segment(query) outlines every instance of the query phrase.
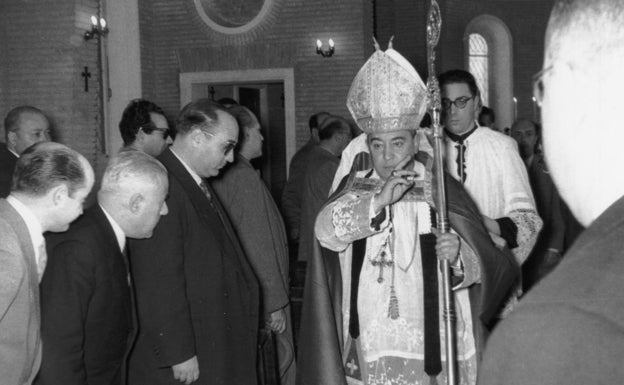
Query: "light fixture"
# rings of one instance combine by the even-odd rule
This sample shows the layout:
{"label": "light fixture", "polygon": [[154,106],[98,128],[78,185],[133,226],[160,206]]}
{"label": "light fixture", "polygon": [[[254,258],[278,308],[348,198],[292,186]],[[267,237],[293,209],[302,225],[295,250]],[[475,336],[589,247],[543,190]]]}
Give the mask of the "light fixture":
{"label": "light fixture", "polygon": [[324,57],[331,57],[334,53],[335,50],[334,43],[333,39],[330,38],[328,42],[329,46],[329,50],[323,50],[323,45],[321,41],[322,40],[317,40],[316,45],[316,53]]}
{"label": "light fixture", "polygon": [[91,30],[85,32],[84,37],[85,40],[89,40],[97,36],[104,36],[109,32],[106,21],[103,17],[99,19],[95,16],[91,16]]}

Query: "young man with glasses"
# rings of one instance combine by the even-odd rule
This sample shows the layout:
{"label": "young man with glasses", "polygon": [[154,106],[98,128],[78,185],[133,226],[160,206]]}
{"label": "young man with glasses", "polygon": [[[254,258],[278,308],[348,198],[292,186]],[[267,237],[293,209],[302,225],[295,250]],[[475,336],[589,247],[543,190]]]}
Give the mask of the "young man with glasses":
{"label": "young man with glasses", "polygon": [[[522,264],[532,250],[542,225],[536,209],[525,166],[518,152],[517,145],[513,139],[498,132],[479,126],[477,118],[482,106],[479,90],[474,78],[469,72],[461,70],[451,70],[440,75],[439,79],[442,95],[443,120],[447,139],[446,143],[447,171],[463,185],[477,205],[483,217],[484,223],[494,241],[500,244],[505,243],[514,253],[518,264]],[[510,310],[514,300],[506,310]]]}
{"label": "young man with glasses", "polygon": [[161,154],[167,147],[169,143],[168,138],[171,132],[163,110],[153,102],[141,99],[135,99],[130,102],[123,112],[119,127],[122,138],[124,142],[124,149],[132,149],[139,150],[155,157]]}

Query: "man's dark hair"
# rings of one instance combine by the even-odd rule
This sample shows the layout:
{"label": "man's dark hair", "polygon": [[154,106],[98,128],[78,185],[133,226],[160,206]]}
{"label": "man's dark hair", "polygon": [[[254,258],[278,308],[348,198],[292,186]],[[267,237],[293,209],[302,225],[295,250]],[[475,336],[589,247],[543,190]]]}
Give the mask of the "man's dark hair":
{"label": "man's dark hair", "polygon": [[217,113],[219,111],[229,114],[226,108],[216,102],[209,99],[199,99],[199,100],[189,103],[181,110],[176,121],[176,131],[180,134],[185,135],[191,132],[193,129],[198,128],[203,131],[209,132],[218,125],[219,121]]}
{"label": "man's dark hair", "polygon": [[480,93],[475,79],[473,75],[468,71],[456,69],[444,72],[438,77],[440,88],[444,87],[445,85],[461,83],[459,84],[467,84],[471,93],[472,97],[479,96],[480,98]]}
{"label": "man's dark hair", "polygon": [[159,114],[166,118],[164,111],[159,106],[152,102],[142,99],[133,99],[124,110],[119,125],[120,132],[125,146],[131,145],[134,142],[139,131],[141,129],[147,134],[149,134],[157,128],[151,120],[150,113],[154,113]]}
{"label": "man's dark hair", "polygon": [[27,105],[16,107],[9,111],[7,115],[4,120],[5,138],[8,142],[8,136],[9,132],[14,132],[18,131],[19,127],[19,122],[22,115],[26,113],[39,114],[47,119],[48,119],[46,115],[39,109],[35,107]]}
{"label": "man's dark hair", "polygon": [[309,121],[309,128],[311,132],[313,128],[314,129],[320,129],[319,122],[319,118],[324,117],[325,117],[325,119],[331,115],[327,112],[319,112],[310,116]]}
{"label": "man's dark hair", "polygon": [[321,141],[329,139],[335,135],[340,133],[351,132],[351,128],[348,122],[343,118],[336,116],[331,116],[323,121],[322,125],[319,129],[319,138]]}
{"label": "man's dark hair", "polygon": [[57,143],[43,142],[34,145],[26,149],[19,157],[13,175],[11,191],[18,192],[33,196],[43,196],[52,188],[60,184],[67,184],[68,193],[71,198],[77,190],[85,187],[86,179],[84,167],[80,160],[80,156],[77,152]]}

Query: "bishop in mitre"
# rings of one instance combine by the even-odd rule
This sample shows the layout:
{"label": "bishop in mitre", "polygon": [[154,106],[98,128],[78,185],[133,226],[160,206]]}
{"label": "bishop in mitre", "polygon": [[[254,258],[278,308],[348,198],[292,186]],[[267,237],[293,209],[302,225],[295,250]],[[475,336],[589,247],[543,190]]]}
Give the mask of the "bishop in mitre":
{"label": "bishop in mitre", "polygon": [[[359,72],[350,89],[347,105],[356,122],[366,135],[365,140],[372,158],[372,168],[353,172],[346,176],[335,194],[319,213],[315,228],[316,236],[323,247],[337,253],[319,253],[311,260],[305,289],[300,352],[302,362],[307,360],[298,384],[326,383],[369,384],[443,384],[446,380],[444,320],[442,314],[442,279],[438,261],[444,259],[450,262],[453,280],[457,372],[461,384],[476,384],[479,356],[488,329],[518,273],[518,269],[509,250],[494,245],[482,223],[478,210],[459,184],[451,178],[446,178],[451,233],[437,233],[432,158],[425,153],[418,153],[417,129],[427,107],[426,87],[414,68],[392,47],[384,52],[378,48]],[[332,271],[332,266],[339,266],[330,258],[338,258],[340,272]],[[343,277],[337,285],[335,277]],[[340,352],[331,352],[333,346]],[[338,315],[335,307],[342,309]]]}

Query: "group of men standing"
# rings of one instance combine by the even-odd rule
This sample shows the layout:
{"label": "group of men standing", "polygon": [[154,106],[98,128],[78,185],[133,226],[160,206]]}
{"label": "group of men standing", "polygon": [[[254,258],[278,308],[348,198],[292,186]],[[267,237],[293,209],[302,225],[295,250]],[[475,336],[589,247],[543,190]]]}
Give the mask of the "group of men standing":
{"label": "group of men standing", "polygon": [[[14,109],[7,118],[7,150],[16,160],[8,199],[2,201],[2,266],[0,342],[2,380],[12,384],[84,384],[257,383],[257,347],[259,326],[275,332],[281,384],[294,384],[295,368],[288,291],[288,257],[285,227],[274,202],[249,160],[262,155],[262,139],[259,123],[251,111],[241,106],[226,108],[207,99],[188,104],[177,117],[174,143],[168,146],[168,139],[173,133],[161,108],[146,100],[134,100],[126,107],[119,125],[125,146],[110,160],[102,178],[96,201],[74,224],[94,183],[94,173],[86,158],[60,144],[48,142],[31,145],[25,139],[49,139],[49,123],[43,112],[30,106]],[[212,181],[228,163],[235,161],[235,166],[211,188]],[[257,197],[264,192],[263,206],[258,207]],[[237,210],[253,206],[256,210]]]}

